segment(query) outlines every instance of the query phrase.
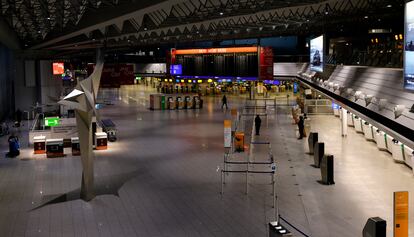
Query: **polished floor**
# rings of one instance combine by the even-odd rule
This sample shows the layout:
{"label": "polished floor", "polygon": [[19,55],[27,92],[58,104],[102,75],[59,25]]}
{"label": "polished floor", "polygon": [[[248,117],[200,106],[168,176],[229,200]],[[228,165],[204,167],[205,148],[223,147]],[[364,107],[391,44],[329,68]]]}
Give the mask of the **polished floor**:
{"label": "polished floor", "polygon": [[[114,101],[116,105],[109,105],[100,110],[102,118],[111,118],[118,127],[119,141],[109,144],[109,150],[95,152],[95,166],[96,184],[102,189],[111,189],[119,187],[119,195],[100,195],[90,202],[77,200],[36,208],[55,195],[69,192],[79,188],[81,180],[80,158],[68,156],[60,159],[47,159],[32,155],[30,148],[23,147],[20,159],[0,159],[0,236],[143,236],[147,237],[184,236],[267,236],[267,222],[274,220],[275,211],[272,207],[272,189],[270,183],[270,176],[251,174],[249,178],[249,194],[245,196],[245,176],[241,174],[226,175],[225,193],[221,196],[220,171],[223,167],[223,119],[231,117],[230,111],[220,109],[221,97],[206,97],[203,110],[195,111],[149,111],[148,96],[152,89],[140,86],[132,86],[116,90],[102,90],[101,99]],[[320,139],[326,143],[326,151],[335,155],[335,186],[323,186],[316,181],[320,179],[320,171],[310,166],[312,159],[307,153],[306,140],[296,140],[295,128],[288,114],[288,107],[280,106],[275,109],[268,108],[268,127],[263,117],[261,136],[252,138],[256,141],[270,141],[277,164],[277,191],[281,216],[308,235],[316,237],[360,236],[367,217],[379,216],[387,220],[389,237],[392,233],[392,191],[414,191],[414,178],[410,168],[393,162],[390,155],[377,149],[375,143],[365,141],[364,137],[350,128],[348,138],[340,137],[340,120],[332,116],[311,116],[312,130],[319,132]],[[267,160],[269,148],[257,145],[251,148],[253,160]],[[229,107],[240,107],[244,105],[245,99],[229,97]],[[247,159],[245,154],[235,154],[231,158],[235,160]],[[6,152],[6,138],[1,138],[1,151]],[[252,168],[269,170],[268,166]],[[243,169],[233,164],[230,169]],[[251,124],[251,118],[246,118],[246,124]],[[414,206],[414,199],[410,197],[410,205]],[[414,235],[414,228],[409,233]]]}

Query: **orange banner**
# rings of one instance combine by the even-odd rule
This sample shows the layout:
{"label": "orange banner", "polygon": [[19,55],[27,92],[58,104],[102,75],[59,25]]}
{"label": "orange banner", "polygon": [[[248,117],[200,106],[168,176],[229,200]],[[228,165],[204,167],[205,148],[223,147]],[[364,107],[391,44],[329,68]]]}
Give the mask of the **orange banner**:
{"label": "orange banner", "polygon": [[409,195],[407,191],[403,191],[401,192],[394,192],[394,237],[408,237],[409,205]]}
{"label": "orange banner", "polygon": [[202,54],[215,54],[234,53],[256,53],[258,52],[258,48],[254,46],[251,47],[241,47],[223,48],[219,48],[199,49],[187,49],[175,50],[174,49],[173,54],[178,55],[183,55]]}

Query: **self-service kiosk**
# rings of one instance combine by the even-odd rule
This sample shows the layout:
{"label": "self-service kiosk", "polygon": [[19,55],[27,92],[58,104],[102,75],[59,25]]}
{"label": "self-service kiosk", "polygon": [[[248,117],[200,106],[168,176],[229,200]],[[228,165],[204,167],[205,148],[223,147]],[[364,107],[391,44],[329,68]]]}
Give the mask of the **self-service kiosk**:
{"label": "self-service kiosk", "polygon": [[348,126],[353,127],[354,125],[353,120],[353,116],[348,110],[347,115],[347,122]]}
{"label": "self-service kiosk", "polygon": [[353,121],[355,129],[357,133],[363,133],[362,126],[362,122],[361,118],[360,118],[356,116],[354,116],[354,120]]}
{"label": "self-service kiosk", "polygon": [[[414,159],[413,153],[413,149],[409,148],[411,147],[405,146],[404,148],[405,158],[405,162],[409,167],[413,167],[413,157]],[[414,168],[413,171],[414,173]]]}
{"label": "self-service kiosk", "polygon": [[46,150],[47,158],[51,158],[62,157],[64,156],[64,152],[63,139],[47,139],[46,142]]}
{"label": "self-service kiosk", "polygon": [[44,136],[36,136],[33,138],[34,144],[34,154],[45,154],[46,152],[46,137]]}
{"label": "self-service kiosk", "polygon": [[106,150],[107,148],[108,138],[106,133],[104,132],[98,132],[95,134],[96,140],[96,150]]}
{"label": "self-service kiosk", "polygon": [[72,137],[71,139],[71,143],[72,155],[75,156],[80,156],[80,147],[79,138],[77,137]]}
{"label": "self-service kiosk", "polygon": [[180,96],[179,95],[176,99],[177,107],[177,109],[183,109],[185,108],[185,104],[183,98]]}
{"label": "self-service kiosk", "polygon": [[176,108],[176,104],[174,98],[172,97],[168,97],[168,109],[173,110]]}
{"label": "self-service kiosk", "polygon": [[198,96],[194,96],[194,108],[196,109],[200,109],[201,107],[201,101],[199,97]]}
{"label": "self-service kiosk", "polygon": [[386,144],[388,152],[390,152],[392,155],[394,142],[393,140],[395,139],[393,137],[387,134],[386,133],[385,139],[386,137]]}
{"label": "self-service kiosk", "polygon": [[186,96],[185,99],[185,103],[186,109],[192,109],[193,107],[193,101],[190,96]]}
{"label": "self-service kiosk", "polygon": [[373,126],[367,122],[366,121],[363,125],[363,131],[365,139],[370,141],[374,140],[374,135]]}
{"label": "self-service kiosk", "polygon": [[375,141],[376,139],[377,146],[379,150],[387,150],[387,144],[386,139],[387,141],[386,135],[385,133],[379,130],[377,130],[375,136],[376,136]]}
{"label": "self-service kiosk", "polygon": [[400,142],[394,139],[393,141],[392,148],[392,154],[394,161],[399,163],[403,163],[405,162],[404,155],[405,157],[404,149],[404,145]]}

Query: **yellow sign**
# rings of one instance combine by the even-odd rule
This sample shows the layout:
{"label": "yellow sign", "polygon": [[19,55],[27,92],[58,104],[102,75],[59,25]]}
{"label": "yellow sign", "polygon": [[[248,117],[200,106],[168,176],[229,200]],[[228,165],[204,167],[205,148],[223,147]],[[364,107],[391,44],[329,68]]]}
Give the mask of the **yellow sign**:
{"label": "yellow sign", "polygon": [[409,208],[409,195],[407,191],[404,191],[400,192],[394,192],[394,237],[408,237],[408,230]]}

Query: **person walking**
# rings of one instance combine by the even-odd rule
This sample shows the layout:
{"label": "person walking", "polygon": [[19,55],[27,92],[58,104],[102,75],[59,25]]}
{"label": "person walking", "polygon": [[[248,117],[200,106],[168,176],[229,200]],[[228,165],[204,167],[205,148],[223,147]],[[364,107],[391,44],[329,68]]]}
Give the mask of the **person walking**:
{"label": "person walking", "polygon": [[299,134],[299,138],[297,139],[302,139],[304,136],[304,119],[302,115],[301,117],[300,115],[299,120],[297,124],[298,124]]}
{"label": "person walking", "polygon": [[222,99],[222,107],[221,107],[223,110],[225,104],[226,108],[227,109],[228,109],[227,100],[227,98],[225,94]]}
{"label": "person walking", "polygon": [[259,115],[256,115],[255,122],[255,127],[256,135],[258,136],[260,135],[261,119]]}

